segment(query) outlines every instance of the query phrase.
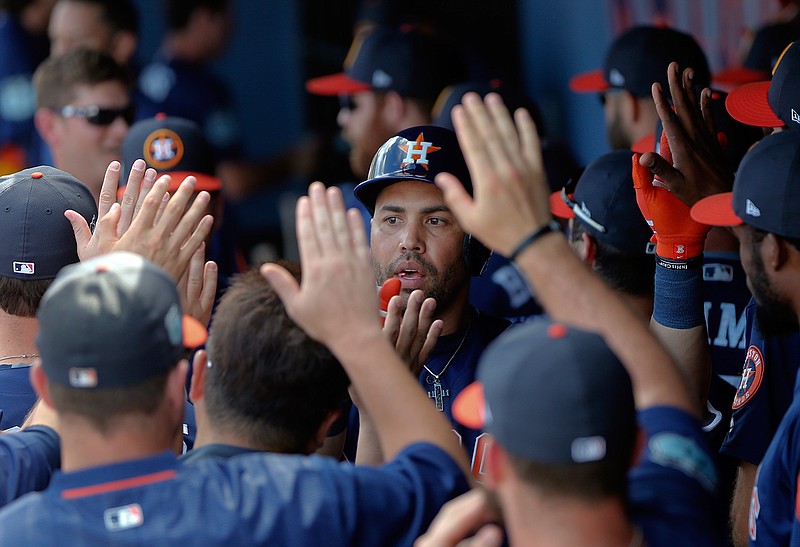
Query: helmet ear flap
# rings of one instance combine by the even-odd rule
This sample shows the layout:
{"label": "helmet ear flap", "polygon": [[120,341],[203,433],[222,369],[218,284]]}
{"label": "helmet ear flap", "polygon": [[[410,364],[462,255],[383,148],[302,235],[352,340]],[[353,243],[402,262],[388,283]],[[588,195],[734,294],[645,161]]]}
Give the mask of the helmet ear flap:
{"label": "helmet ear flap", "polygon": [[466,234],[464,238],[463,249],[463,255],[469,271],[473,277],[479,277],[483,274],[487,267],[492,251],[486,247],[478,240],[470,234]]}

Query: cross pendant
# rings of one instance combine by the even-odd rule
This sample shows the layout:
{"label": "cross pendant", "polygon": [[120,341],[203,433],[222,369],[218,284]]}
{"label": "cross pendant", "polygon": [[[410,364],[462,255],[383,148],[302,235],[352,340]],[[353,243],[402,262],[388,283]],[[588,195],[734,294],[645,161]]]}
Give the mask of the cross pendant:
{"label": "cross pendant", "polygon": [[440,381],[438,378],[436,378],[433,385],[433,390],[435,403],[437,411],[443,412],[444,408],[444,404],[443,399],[444,396],[449,396],[449,390],[444,390]]}

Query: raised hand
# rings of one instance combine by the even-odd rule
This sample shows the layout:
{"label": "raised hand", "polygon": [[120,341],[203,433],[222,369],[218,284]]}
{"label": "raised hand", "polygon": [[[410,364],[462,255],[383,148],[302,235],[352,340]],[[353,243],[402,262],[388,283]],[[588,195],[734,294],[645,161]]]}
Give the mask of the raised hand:
{"label": "raised hand", "polygon": [[190,259],[189,267],[178,282],[178,290],[181,297],[182,308],[184,313],[193,317],[206,327],[209,325],[215,300],[218,279],[217,272],[217,264],[213,261],[205,261],[205,243],[201,243]]}
{"label": "raised hand", "polygon": [[112,251],[126,250],[142,255],[163,268],[177,281],[183,276],[194,253],[210,232],[213,224],[213,216],[204,214],[211,196],[206,192],[199,192],[188,209],[189,202],[193,195],[196,179],[190,176],[185,179],[171,198],[167,193],[171,179],[167,174],[158,179],[142,201],[141,208],[126,232],[118,236],[118,228],[123,212],[120,204],[113,204],[105,215],[101,217],[94,232],[87,240],[88,228],[80,215],[72,211],[66,211],[65,215],[73,226],[81,260]]}
{"label": "raised hand", "polygon": [[388,302],[386,319],[383,330],[384,334],[400,356],[408,365],[413,375],[417,377],[442,332],[443,324],[442,320],[434,320],[436,305],[435,298],[424,298],[424,291],[416,290],[410,294],[405,309],[401,297],[395,296]]}
{"label": "raised hand", "polygon": [[488,94],[483,103],[477,94],[469,92],[452,112],[454,126],[471,175],[474,197],[469,196],[461,183],[451,174],[441,174],[435,179],[462,228],[475,236],[487,246],[507,256],[533,231],[545,225],[552,219],[548,204],[548,190],[538,135],[532,118],[526,110],[520,109],[515,112],[513,121],[499,95],[492,93]]}
{"label": "raised hand", "polygon": [[326,345],[333,351],[346,345],[352,347],[355,338],[362,336],[380,335],[380,323],[376,318],[378,299],[375,289],[374,273],[369,261],[369,253],[362,219],[356,210],[345,212],[341,191],[335,187],[326,189],[320,181],[310,184],[308,195],[298,199],[296,210],[297,237],[303,271],[302,285],[285,269],[275,264],[265,264],[260,271],[270,282],[282,300],[290,317],[296,322],[314,339]]}
{"label": "raised hand", "polygon": [[689,206],[709,195],[730,191],[733,181],[733,174],[728,165],[716,131],[710,105],[712,91],[707,88],[703,90],[698,101],[693,82],[694,71],[690,68],[685,69],[681,77],[677,63],[671,63],[668,69],[668,80],[674,107],[670,106],[659,84],[652,84],[652,94],[672,155],[671,161],[664,158],[653,152],[644,153],[639,160],[639,164],[658,177],[668,189]]}

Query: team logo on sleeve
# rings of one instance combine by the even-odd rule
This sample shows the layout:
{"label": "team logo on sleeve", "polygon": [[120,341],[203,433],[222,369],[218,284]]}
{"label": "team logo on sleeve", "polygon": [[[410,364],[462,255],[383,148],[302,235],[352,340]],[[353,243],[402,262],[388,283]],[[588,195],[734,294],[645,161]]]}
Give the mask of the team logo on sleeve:
{"label": "team logo on sleeve", "polygon": [[143,149],[144,158],[148,164],[157,170],[168,170],[176,165],[182,159],[184,152],[184,145],[182,140],[175,132],[168,129],[163,128],[152,132],[145,141]]}
{"label": "team logo on sleeve", "polygon": [[764,361],[762,353],[757,346],[751,345],[747,351],[746,357],[742,372],[742,376],[732,407],[735,410],[740,408],[748,402],[755,394],[759,388],[762,382],[764,371]]}
{"label": "team logo on sleeve", "polygon": [[428,155],[441,150],[441,147],[434,146],[431,142],[424,141],[423,133],[420,133],[415,141],[407,141],[407,144],[398,147],[407,153],[402,163],[401,168],[405,168],[410,165],[417,166],[422,166],[425,170],[429,169],[428,164],[429,164]]}

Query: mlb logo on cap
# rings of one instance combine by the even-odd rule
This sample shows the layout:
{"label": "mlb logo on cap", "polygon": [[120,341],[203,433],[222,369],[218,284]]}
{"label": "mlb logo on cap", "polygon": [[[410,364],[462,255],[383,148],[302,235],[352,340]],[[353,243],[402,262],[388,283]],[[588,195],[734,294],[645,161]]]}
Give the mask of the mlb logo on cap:
{"label": "mlb logo on cap", "polygon": [[16,262],[16,260],[13,264],[13,269],[15,273],[27,275],[33,275],[35,272],[35,263],[31,262]]}

